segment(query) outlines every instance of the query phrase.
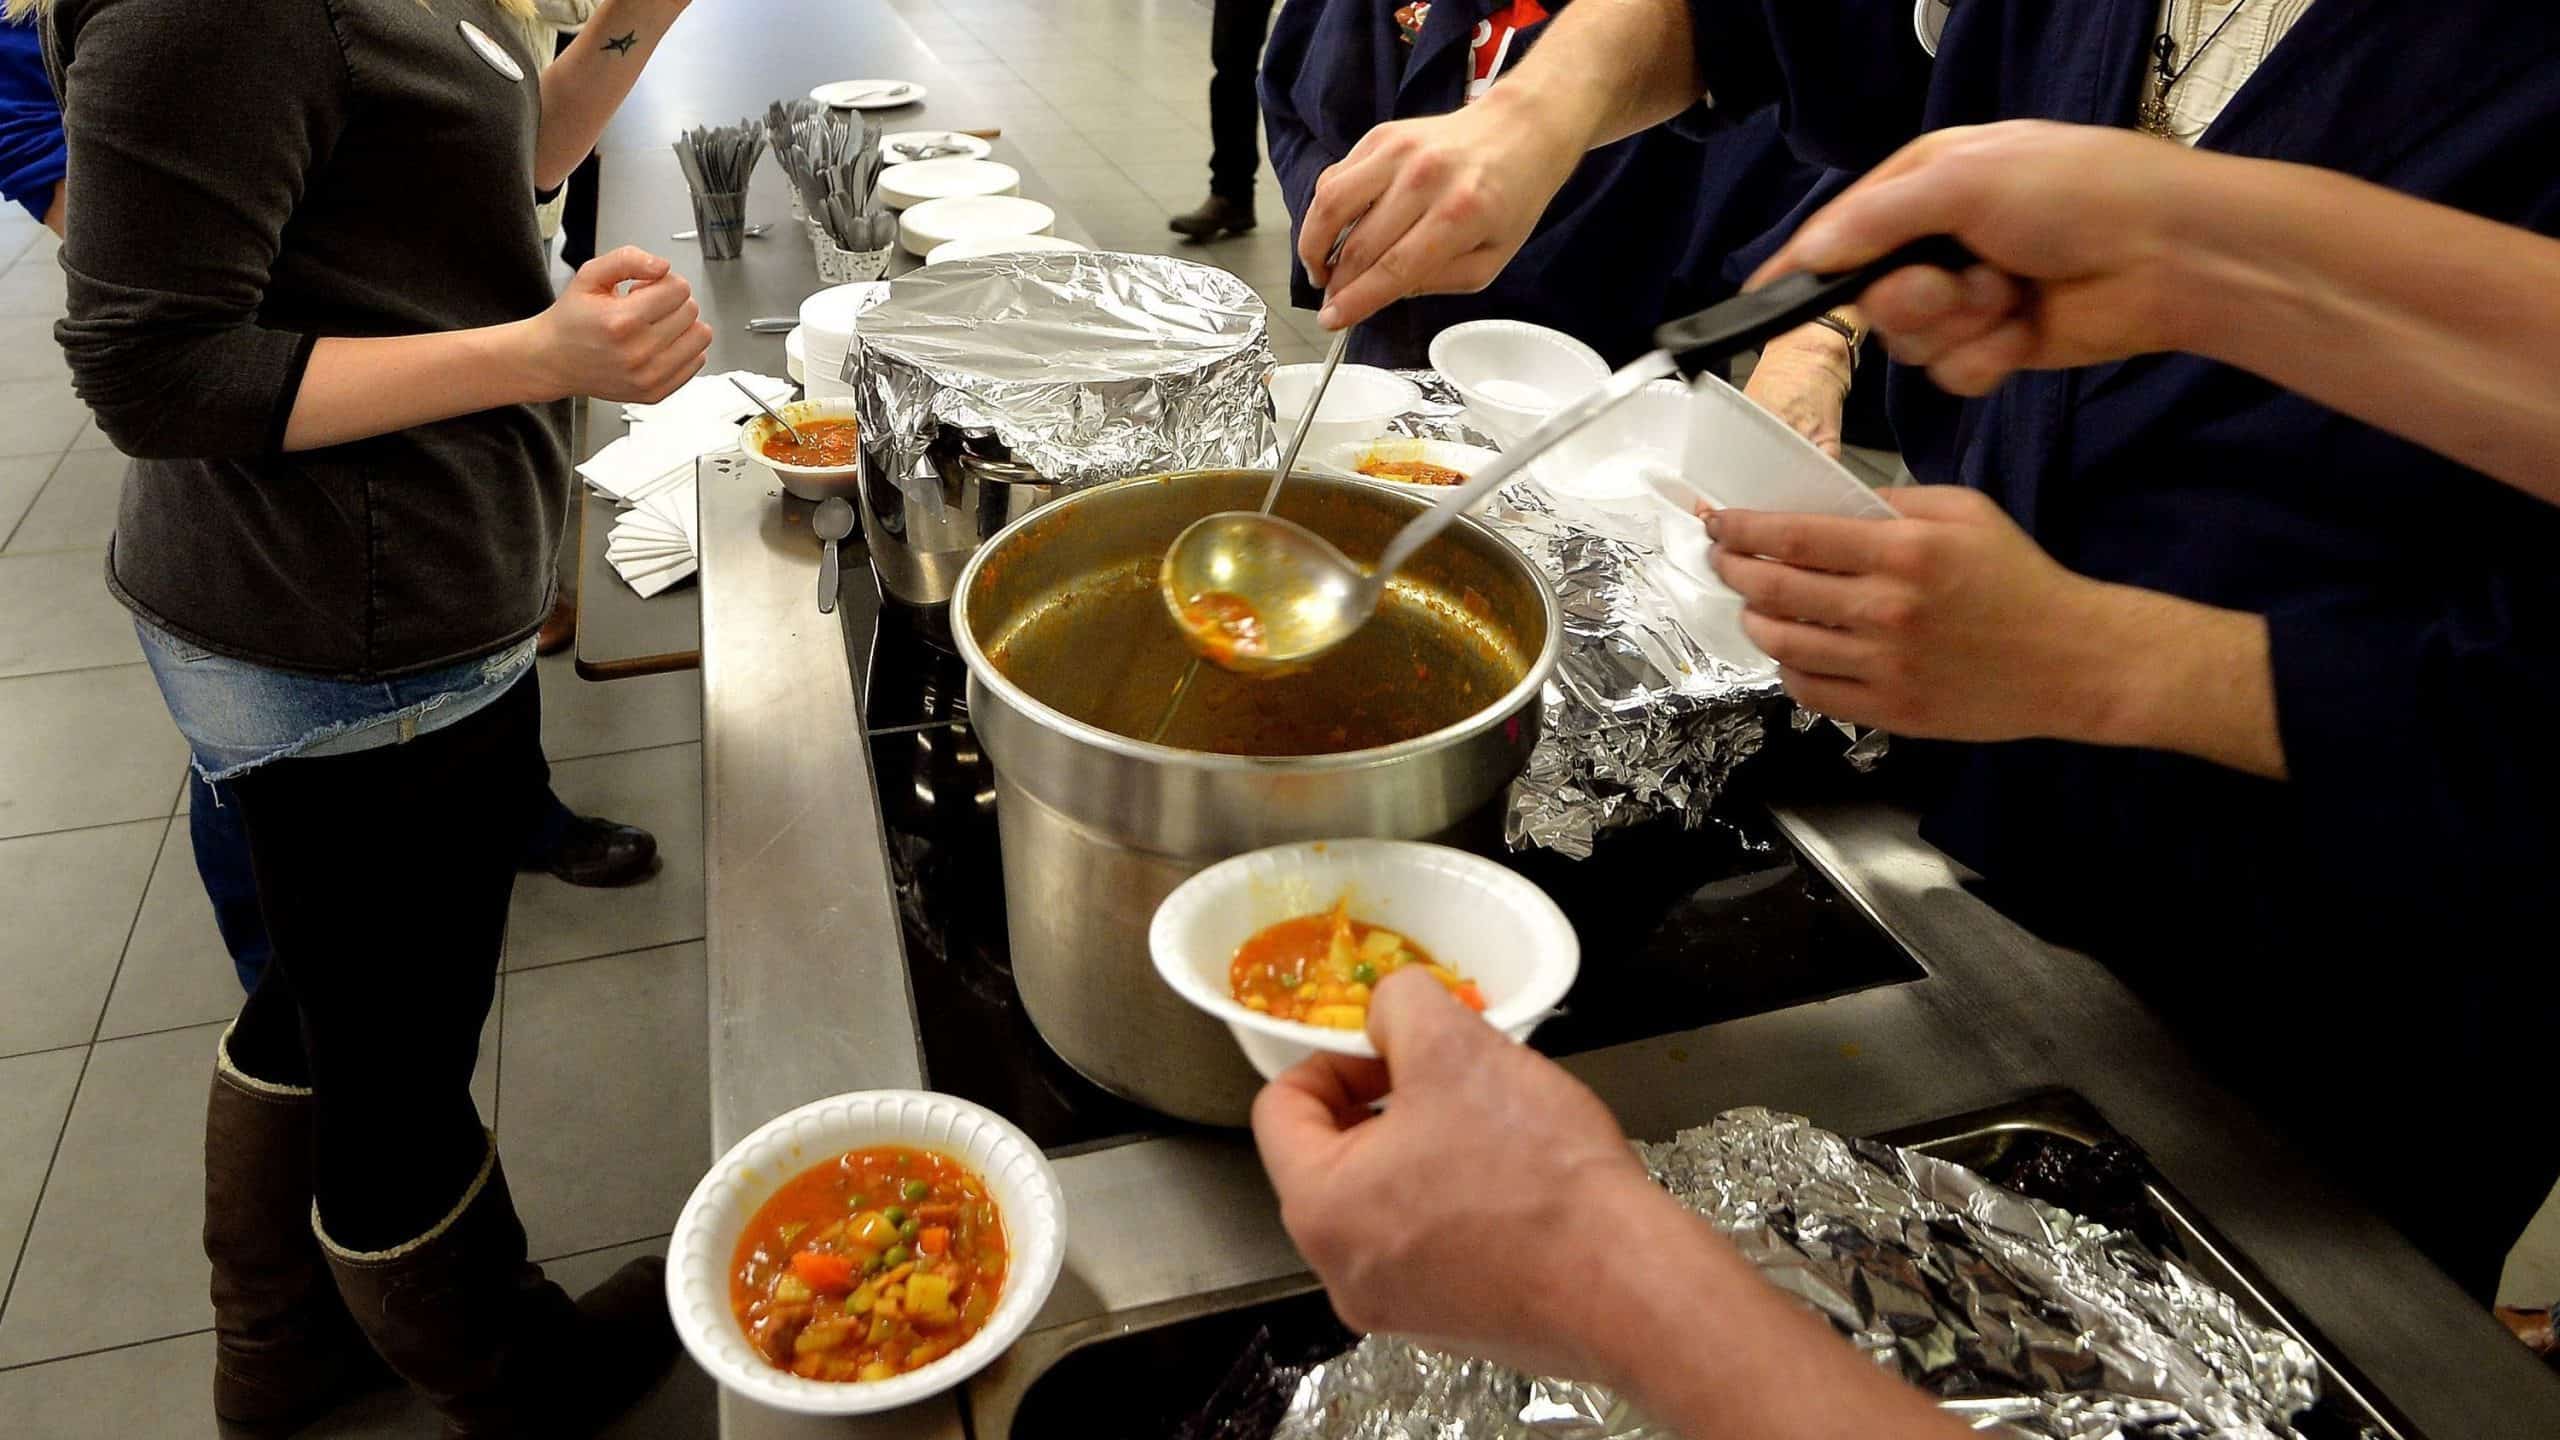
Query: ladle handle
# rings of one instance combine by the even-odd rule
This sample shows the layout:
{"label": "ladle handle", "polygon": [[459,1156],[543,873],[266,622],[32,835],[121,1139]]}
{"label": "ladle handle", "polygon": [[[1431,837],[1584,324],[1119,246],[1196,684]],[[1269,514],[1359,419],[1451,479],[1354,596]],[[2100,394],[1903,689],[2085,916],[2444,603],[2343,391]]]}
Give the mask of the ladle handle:
{"label": "ladle handle", "polygon": [[1278,459],[1260,508],[1265,515],[1271,512],[1312,428],[1327,390],[1346,353],[1351,330],[1347,327],[1337,334],[1329,347],[1321,369],[1307,399],[1306,406]]}
{"label": "ladle handle", "polygon": [[1672,356],[1655,350],[1614,372],[1604,384],[1554,413],[1519,444],[1510,447],[1463,484],[1446,492],[1433,506],[1410,521],[1390,540],[1372,573],[1370,583],[1379,588],[1425,545],[1462,514],[1548,451],[1657,380],[1676,374]]}
{"label": "ladle handle", "polygon": [[1673,356],[1682,375],[1691,378],[1739,353],[1802,324],[1841,304],[1852,302],[1876,281],[1897,270],[1917,266],[1962,271],[1978,263],[1976,257],[1954,237],[1939,235],[1913,241],[1863,266],[1831,275],[1794,274],[1657,328],[1656,345]]}

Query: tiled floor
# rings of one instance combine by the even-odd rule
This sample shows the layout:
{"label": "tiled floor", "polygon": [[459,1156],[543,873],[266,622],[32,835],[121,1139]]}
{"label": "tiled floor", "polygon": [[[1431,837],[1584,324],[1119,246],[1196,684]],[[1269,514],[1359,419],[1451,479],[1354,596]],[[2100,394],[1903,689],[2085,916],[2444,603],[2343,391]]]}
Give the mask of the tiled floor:
{"label": "tiled floor", "polygon": [[[204,1266],[198,1252],[201,1106],[212,1039],[239,999],[193,869],[182,812],[184,751],[99,575],[121,461],[86,422],[46,329],[63,305],[53,241],[12,209],[0,216],[0,919],[0,1379],[0,1430],[57,1440],[210,1434],[204,1407],[211,1362]],[[660,835],[666,868],[643,888],[599,895],[531,877],[519,885],[498,1005],[485,1032],[475,1096],[500,1133],[534,1249],[573,1290],[657,1244],[707,1157],[699,690],[690,674],[593,686],[544,661],[545,736],[558,788],[574,807],[646,824]],[[1184,254],[1228,267],[1274,302],[1274,343],[1284,361],[1314,359],[1322,339],[1307,312],[1287,309],[1288,224],[1265,164],[1259,232],[1206,247],[1178,245],[1164,221],[1205,194],[1207,0],[891,0],[967,89],[972,114],[1001,125],[1102,244]],[[615,1435],[707,1435],[711,1391],[689,1363]],[[2560,1293],[2560,1205],[2510,1266],[2510,1292],[2539,1301]],[[431,1420],[396,1394],[340,1415],[316,1436],[431,1436]]]}

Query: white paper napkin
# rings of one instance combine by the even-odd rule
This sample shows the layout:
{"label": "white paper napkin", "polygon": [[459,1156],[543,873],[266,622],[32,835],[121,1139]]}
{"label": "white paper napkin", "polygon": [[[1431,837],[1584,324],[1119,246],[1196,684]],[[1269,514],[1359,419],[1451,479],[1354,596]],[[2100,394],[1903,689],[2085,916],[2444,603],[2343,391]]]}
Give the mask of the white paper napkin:
{"label": "white paper napkin", "polygon": [[664,399],[653,404],[627,404],[622,408],[625,418],[636,424],[665,420],[721,420],[734,425],[759,412],[754,404],[731,383],[732,377],[776,407],[789,398],[795,386],[788,378],[762,375],[750,370],[700,375]]}
{"label": "white paper napkin", "polygon": [[735,449],[741,423],[758,410],[730,381],[731,375],[773,404],[787,400],[795,386],[787,379],[743,371],[698,377],[659,403],[624,405],[622,409],[632,428],[578,467],[578,473],[595,490],[623,507],[608,538],[607,561],[645,599],[696,573],[699,546],[696,468],[699,458]]}

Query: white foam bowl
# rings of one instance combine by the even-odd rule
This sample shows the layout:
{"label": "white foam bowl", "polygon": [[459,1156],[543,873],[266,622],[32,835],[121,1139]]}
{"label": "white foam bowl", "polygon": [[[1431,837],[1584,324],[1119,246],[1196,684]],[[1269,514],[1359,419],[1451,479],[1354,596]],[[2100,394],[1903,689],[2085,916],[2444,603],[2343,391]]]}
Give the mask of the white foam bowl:
{"label": "white foam bowl", "polygon": [[1271,1078],[1318,1050],[1372,1058],[1377,1054],[1366,1033],[1302,1024],[1251,1010],[1232,997],[1229,964],[1244,941],[1270,924],[1327,910],[1347,896],[1353,917],[1408,936],[1441,964],[1476,983],[1488,1002],[1484,1018],[1515,1040],[1524,1039],[1560,1002],[1579,972],[1578,939],[1562,912],[1539,887],[1504,867],[1466,852],[1417,842],[1358,839],[1310,842],[1255,851],[1211,866],[1176,888],[1158,907],[1150,927],[1150,948],[1158,973],[1183,999],[1227,1024],[1255,1069]]}
{"label": "white foam bowl", "polygon": [[[680,1338],[695,1360],[728,1390],[775,1409],[817,1415],[867,1414],[906,1406],[951,1388],[986,1366],[1027,1331],[1059,1277],[1065,1250],[1063,1198],[1057,1178],[1037,1146],[995,1113],[952,1096],[915,1091],[864,1091],[817,1100],[769,1121],[732,1147],[699,1182],[680,1213],[668,1247],[667,1298]],[[788,1180],[847,1151],[881,1145],[904,1145],[945,1154],[984,1179],[1005,1231],[1010,1259],[996,1307],[979,1333],[953,1352],[915,1371],[880,1382],[830,1382],[805,1379],[772,1367],[753,1349],[730,1304],[730,1273],[737,1243],[752,1215]]]}
{"label": "white foam bowl", "polygon": [[1430,364],[1458,390],[1476,427],[1507,448],[1526,438],[1551,413],[1606,381],[1611,369],[1593,348],[1559,331],[1519,321],[1492,319],[1461,323],[1441,331],[1428,348]]}
{"label": "white foam bowl", "polygon": [[1649,384],[1530,465],[1531,472],[1541,485],[1559,495],[1618,510],[1644,509],[1665,486],[1682,485],[1683,453],[1690,434],[1694,398],[1685,384],[1667,379]]}
{"label": "white foam bowl", "polygon": [[988,237],[957,240],[936,247],[924,258],[927,265],[999,254],[1017,254],[1083,251],[1090,248],[1078,242],[1053,235]]}
{"label": "white foam bowl", "polygon": [[1019,196],[965,196],[931,200],[911,206],[899,216],[899,243],[910,253],[922,258],[937,247],[955,240],[1050,234],[1057,220],[1052,207]]}
{"label": "white foam bowl", "polygon": [[1495,451],[1454,442],[1393,436],[1385,436],[1333,446],[1318,456],[1318,464],[1350,477],[1373,483],[1436,493],[1450,487],[1423,484],[1387,477],[1361,474],[1359,465],[1375,460],[1428,463],[1453,470],[1470,480],[1478,470],[1499,458]]}
{"label": "white foam bowl", "polygon": [[1710,546],[1699,521],[1666,504],[1661,522],[1663,573],[1657,576],[1686,632],[1712,655],[1748,675],[1775,674],[1778,664],[1750,640],[1742,625],[1744,598],[1721,581],[1709,563]]}
{"label": "white foam bowl", "polygon": [[[740,450],[749,460],[771,472],[787,492],[799,498],[814,502],[840,495],[850,499],[857,494],[860,469],[859,460],[840,466],[804,466],[773,459],[763,452],[764,443],[782,429],[771,418],[759,413],[747,421],[740,434]],[[858,419],[857,401],[850,396],[807,399],[783,403],[774,408],[793,425],[821,419]]]}
{"label": "white foam bowl", "polygon": [[[1381,368],[1343,363],[1327,388],[1306,442],[1308,453],[1321,456],[1340,444],[1375,438],[1392,418],[1416,409],[1422,401],[1416,385]],[[1276,366],[1268,382],[1279,437],[1283,445],[1298,423],[1323,367],[1317,363]]]}
{"label": "white foam bowl", "polygon": [[876,190],[884,205],[899,211],[930,200],[970,196],[1011,196],[1019,194],[1021,173],[1010,165],[987,159],[953,156],[889,165],[878,173]]}

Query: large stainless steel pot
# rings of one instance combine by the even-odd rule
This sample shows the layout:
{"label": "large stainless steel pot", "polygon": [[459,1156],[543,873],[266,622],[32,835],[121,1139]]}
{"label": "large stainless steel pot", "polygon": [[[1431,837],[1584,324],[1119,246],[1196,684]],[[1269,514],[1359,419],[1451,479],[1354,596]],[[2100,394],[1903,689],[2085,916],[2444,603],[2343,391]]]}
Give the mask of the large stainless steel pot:
{"label": "large stainless steel pot", "polygon": [[938,605],[951,597],[959,572],[987,537],[1057,497],[1063,490],[1027,465],[1003,457],[1003,444],[987,436],[965,434],[945,425],[903,481],[886,473],[901,462],[897,448],[876,442],[865,432],[859,486],[865,543],[884,591],[895,599],[914,606]]}
{"label": "large stainless steel pot", "polygon": [[[1551,589],[1527,559],[1480,524],[1462,520],[1396,581],[1377,621],[1315,668],[1281,680],[1249,680],[1204,667],[1164,744],[1144,742],[1189,658],[1154,589],[1158,564],[1171,539],[1200,515],[1257,506],[1269,472],[1206,471],[1123,481],[1070,494],[994,537],[961,573],[951,615],[955,638],[969,668],[969,713],[995,769],[1013,971],[1034,1024],[1066,1062],[1108,1089],[1175,1116],[1212,1124],[1243,1124],[1259,1081],[1224,1028],[1181,1001],[1154,976],[1145,937],[1156,904],[1184,879],[1222,858],[1275,843],[1334,837],[1450,836],[1497,802],[1537,739],[1541,691],[1557,656],[1562,625]],[[1412,492],[1300,473],[1285,490],[1277,512],[1325,534],[1355,559],[1372,562],[1392,533],[1426,502]]]}

